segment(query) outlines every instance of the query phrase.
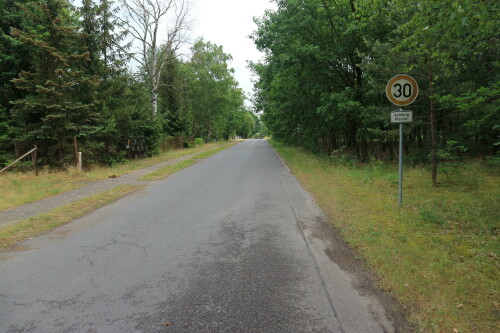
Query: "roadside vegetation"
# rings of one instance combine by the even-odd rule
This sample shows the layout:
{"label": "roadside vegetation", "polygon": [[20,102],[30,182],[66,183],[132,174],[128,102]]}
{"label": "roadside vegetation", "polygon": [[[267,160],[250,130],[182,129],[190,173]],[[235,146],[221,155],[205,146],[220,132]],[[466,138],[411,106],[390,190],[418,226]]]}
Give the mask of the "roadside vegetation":
{"label": "roadside vegetation", "polygon": [[126,195],[131,193],[140,188],[140,186],[125,185],[82,199],[78,201],[55,209],[48,213],[39,215],[18,223],[10,224],[0,227],[0,250],[7,248],[29,238],[34,237],[48,231],[86,215],[99,208],[117,200]]}
{"label": "roadside vegetation", "polygon": [[[50,166],[60,168],[77,163],[77,151],[83,152],[83,166],[119,164],[139,151],[141,156],[157,156],[164,141],[175,141],[178,147],[188,147],[195,144],[194,140],[213,142],[237,137],[250,138],[255,134],[265,132],[258,117],[245,104],[245,95],[235,79],[233,70],[230,66],[232,57],[220,46],[197,37],[188,52],[189,0],[162,1],[86,0],[76,2],[65,0],[32,1],[28,0],[0,0],[0,169],[36,146],[38,167]],[[143,26],[129,25],[130,22],[144,22]],[[137,35],[137,31],[144,31],[145,39]]]}
{"label": "roadside vegetation", "polygon": [[499,282],[500,252],[498,211],[500,199],[500,175],[499,168],[477,159],[448,165],[449,171],[436,188],[428,176],[430,167],[405,167],[403,207],[398,210],[398,165],[374,161],[368,164],[361,164],[344,156],[334,155],[330,157],[321,156],[271,140],[272,145],[284,160],[301,183],[314,197],[349,244],[365,258],[370,268],[376,275],[381,288],[394,296],[410,313],[410,319],[421,332],[498,332],[499,314]]}
{"label": "roadside vegetation", "polygon": [[219,151],[221,143],[210,143],[191,148],[177,149],[168,150],[160,154],[153,157],[140,159],[135,159],[128,162],[111,167],[103,166],[94,166],[89,169],[79,173],[73,165],[63,170],[46,168],[41,170],[37,176],[34,172],[8,172],[0,174],[0,210],[3,210],[58,194],[66,192],[85,185],[88,182],[102,180],[112,177],[119,176],[129,172],[143,168],[165,161],[200,152]]}
{"label": "roadside vegetation", "polygon": [[[83,185],[88,181],[101,180],[110,177],[116,177],[123,174],[158,163],[191,154],[195,154],[192,158],[174,163],[149,174],[140,179],[145,180],[160,180],[201,160],[209,157],[237,143],[213,143],[204,145],[198,141],[199,147],[168,151],[152,158],[140,159],[115,167],[103,167],[95,168],[86,172],[78,172],[72,167],[65,172],[61,171],[52,173],[47,170],[37,176],[30,173],[21,173],[0,175],[0,183],[14,184],[15,190],[10,186],[0,186],[0,196],[4,195],[6,200],[0,201],[0,210],[11,208],[16,202],[25,203],[67,191]],[[141,187],[136,185],[121,185],[107,191],[93,195],[55,209],[47,213],[36,216],[20,222],[0,226],[0,250],[10,247],[29,238],[33,237],[84,216],[99,208],[117,200],[133,192]]]}
{"label": "roadside vegetation", "polygon": [[[499,1],[447,0],[404,1],[400,0],[276,0],[277,8],[256,19],[257,29],[252,36],[256,45],[265,55],[262,60],[251,65],[257,77],[255,85],[255,105],[274,140],[273,144],[305,187],[311,192],[349,243],[359,251],[379,278],[381,287],[392,294],[410,310],[411,319],[422,332],[498,332],[500,328],[499,299],[499,206],[500,87],[498,21]],[[405,158],[403,206],[398,208],[398,159],[399,130],[390,120],[390,112],[398,108],[387,99],[385,88],[390,79],[399,73],[411,75],[418,82],[419,94],[415,101],[404,109],[413,111],[413,122],[405,124],[403,153]]]}
{"label": "roadside vegetation", "polygon": [[277,9],[266,13],[256,21],[258,28],[252,36],[256,45],[265,55],[261,61],[252,65],[257,78],[255,85],[255,104],[273,138],[328,156],[341,151],[354,155],[357,160],[366,163],[374,159],[393,162],[397,157],[399,131],[390,121],[390,112],[398,108],[385,97],[386,84],[398,73],[410,74],[417,82],[420,89],[416,101],[404,109],[413,111],[413,122],[406,124],[404,136],[406,158],[415,165],[430,165],[429,176],[437,186],[441,175],[445,176],[446,170],[439,167],[440,163],[469,156],[484,157],[499,161],[500,131],[500,74],[498,24],[500,2],[489,0],[428,0],[414,1],[392,0],[276,0]]}
{"label": "roadside vegetation", "polygon": [[214,149],[205,151],[194,156],[191,159],[185,160],[175,164],[166,166],[158,170],[146,175],[140,178],[142,180],[159,180],[167,177],[172,174],[200,161],[200,160],[205,159],[231,146],[236,143],[231,143]]}

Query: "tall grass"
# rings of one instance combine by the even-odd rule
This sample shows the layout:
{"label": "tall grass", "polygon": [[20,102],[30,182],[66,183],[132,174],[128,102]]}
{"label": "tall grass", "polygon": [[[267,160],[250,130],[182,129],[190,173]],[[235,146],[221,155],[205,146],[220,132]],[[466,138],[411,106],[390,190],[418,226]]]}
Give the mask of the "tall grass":
{"label": "tall grass", "polygon": [[499,222],[500,177],[497,169],[477,161],[463,162],[444,178],[438,187],[432,187],[429,170],[422,168],[405,168],[403,207],[399,210],[397,205],[398,185],[397,166],[378,162],[367,165],[347,165],[310,154],[295,148],[288,147],[276,142],[271,142],[300,181],[313,195],[321,206],[329,215],[333,224],[340,229],[345,239],[366,258],[374,273],[378,276],[381,287],[392,294],[411,310],[411,320],[424,332],[499,332],[499,268],[500,244],[498,240]]}
{"label": "tall grass", "polygon": [[46,170],[42,170],[37,177],[32,173],[4,173],[0,174],[0,210],[2,210],[50,196],[65,192],[82,186],[85,178],[80,175],[77,177],[65,172],[59,172],[53,173]]}

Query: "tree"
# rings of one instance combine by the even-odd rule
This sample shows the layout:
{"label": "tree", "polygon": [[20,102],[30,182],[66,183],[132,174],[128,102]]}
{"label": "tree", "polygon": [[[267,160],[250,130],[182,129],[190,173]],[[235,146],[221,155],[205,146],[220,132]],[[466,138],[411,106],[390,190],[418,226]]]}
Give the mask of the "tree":
{"label": "tree", "polygon": [[254,65],[254,70],[260,78],[257,91],[259,103],[265,107],[264,111],[267,124],[275,136],[316,151],[323,150],[328,154],[333,150],[344,145],[355,150],[363,160],[367,159],[365,134],[360,130],[363,124],[361,117],[364,110],[364,92],[363,75],[358,52],[363,51],[365,47],[357,25],[357,10],[352,1],[300,0],[302,1],[276,1],[279,9],[275,12],[269,12],[261,19],[257,21],[258,29],[252,36],[258,48],[266,53],[265,63]]}
{"label": "tree", "polygon": [[129,44],[123,44],[128,32],[123,27],[123,23],[116,16],[118,10],[115,6],[113,1],[107,0],[100,0],[96,3],[92,0],[83,0],[82,5],[79,9],[81,30],[84,36],[84,42],[89,52],[90,60],[87,64],[87,71],[99,77],[101,82],[97,89],[95,101],[95,109],[99,112],[101,129],[95,136],[96,141],[86,148],[86,160],[99,163],[111,163],[116,159],[120,160],[120,154],[117,148],[121,145],[124,147],[128,137],[123,138],[123,134],[118,132],[116,120],[124,110],[124,101],[129,102],[125,93],[126,84],[131,84],[125,66],[129,58],[128,52]]}
{"label": "tree", "polygon": [[218,46],[210,42],[206,42],[201,39],[194,44],[192,51],[192,56],[188,64],[190,109],[192,113],[193,121],[193,128],[195,136],[203,137],[208,141],[214,138],[218,139],[230,137],[229,126],[232,114],[242,109],[244,96],[242,91],[238,86],[233,76],[234,70],[228,66],[231,56],[223,52],[222,46]]}
{"label": "tree", "polygon": [[[160,83],[160,78],[162,70],[168,59],[173,57],[185,40],[186,35],[188,28],[187,16],[189,11],[188,2],[183,0],[168,0],[164,1],[156,0],[120,0],[127,15],[127,20],[124,21],[128,28],[130,35],[140,44],[140,48],[137,52],[132,54],[135,59],[145,71],[149,81],[152,115],[156,117],[158,110],[158,90]],[[160,31],[164,20],[170,21],[165,32]],[[161,41],[161,36],[164,32],[166,34],[165,40]]]}
{"label": "tree", "polygon": [[13,38],[10,34],[10,28],[16,28],[21,29],[24,24],[24,16],[22,12],[18,10],[16,3],[25,3],[29,1],[0,0],[0,165],[5,164],[10,160],[15,159],[14,151],[18,152],[23,151],[28,148],[13,144],[13,136],[12,129],[14,125],[11,115],[12,106],[9,101],[21,98],[27,93],[15,88],[15,85],[11,82],[21,70],[28,70],[31,65],[31,61],[30,54],[24,44]]}
{"label": "tree", "polygon": [[275,138],[329,155],[337,151],[347,151],[366,163],[372,156],[393,161],[397,132],[390,123],[388,114],[392,107],[384,95],[385,85],[397,73],[408,73],[416,78],[421,89],[419,98],[411,105],[416,121],[406,128],[405,150],[411,163],[431,163],[433,183],[437,183],[437,152],[447,147],[448,142],[457,142],[469,152],[492,154],[499,143],[500,114],[498,106],[499,72],[498,52],[499,46],[497,15],[500,6],[496,1],[450,0],[429,0],[414,2],[398,0],[275,0],[278,9],[256,20],[258,28],[252,36],[257,47],[266,54],[262,62],[250,65],[259,78],[255,84],[255,103],[257,112],[263,111],[262,118]]}
{"label": "tree", "polygon": [[245,112],[244,115],[244,120],[242,124],[240,132],[242,137],[246,138],[250,138],[255,133],[256,121],[254,117],[251,112]]}
{"label": "tree", "polygon": [[[422,95],[423,107],[427,108],[430,133],[431,176],[433,184],[437,185],[438,158],[437,153],[440,146],[446,147],[448,140],[455,139],[469,145],[475,141],[481,141],[480,146],[492,146],[496,139],[492,131],[493,125],[488,128],[481,125],[471,132],[475,125],[484,124],[481,119],[487,118],[490,124],[497,124],[499,120],[498,106],[494,112],[496,102],[494,96],[498,91],[498,69],[498,52],[499,42],[495,26],[496,18],[493,12],[500,6],[495,2],[478,2],[470,0],[446,1],[429,0],[410,4],[403,1],[396,0],[391,2],[394,9],[400,13],[404,13],[405,21],[394,29],[393,39],[383,56],[391,58],[398,57],[401,61],[399,66],[392,66],[400,71],[415,73],[423,88]],[[480,112],[474,102],[470,103],[464,101],[475,101],[480,94],[484,97]],[[468,138],[464,133],[472,133]]]}
{"label": "tree", "polygon": [[172,58],[167,62],[162,71],[159,92],[159,108],[158,113],[161,117],[163,130],[164,135],[171,136],[177,136],[192,135],[191,130],[188,125],[189,121],[185,117],[185,112],[188,107],[188,84],[186,76],[187,70],[186,65],[176,58]]}
{"label": "tree", "polygon": [[99,130],[98,115],[93,108],[95,92],[100,80],[86,72],[86,65],[91,59],[83,43],[83,36],[76,27],[76,16],[66,1],[55,0],[47,2],[31,3],[20,7],[28,19],[24,30],[13,28],[11,32],[12,36],[24,44],[29,51],[33,62],[30,71],[21,71],[16,79],[12,80],[16,87],[26,92],[26,97],[12,101],[14,108],[13,118],[16,123],[16,140],[38,145],[52,163],[62,163],[66,160],[71,147],[75,136],[82,137],[91,136]]}

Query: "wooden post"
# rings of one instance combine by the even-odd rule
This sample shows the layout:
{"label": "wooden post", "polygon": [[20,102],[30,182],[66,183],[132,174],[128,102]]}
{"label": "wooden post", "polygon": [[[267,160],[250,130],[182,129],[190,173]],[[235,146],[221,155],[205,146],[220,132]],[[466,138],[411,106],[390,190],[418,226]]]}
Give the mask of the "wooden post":
{"label": "wooden post", "polygon": [[35,146],[34,148],[17,159],[13,162],[8,165],[2,169],[1,168],[0,173],[5,171],[12,166],[22,159],[30,154],[34,151],[36,151],[37,147]]}
{"label": "wooden post", "polygon": [[77,162],[77,168],[78,172],[81,172],[82,170],[82,152],[77,152],[78,159]]}

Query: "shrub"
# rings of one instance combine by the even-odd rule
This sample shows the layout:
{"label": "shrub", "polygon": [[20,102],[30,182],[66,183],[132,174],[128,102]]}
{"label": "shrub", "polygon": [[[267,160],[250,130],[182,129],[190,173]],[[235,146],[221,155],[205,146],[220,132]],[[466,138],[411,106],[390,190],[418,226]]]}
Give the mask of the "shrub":
{"label": "shrub", "polygon": [[204,142],[203,138],[195,138],[194,140],[194,144],[195,148],[197,146],[201,146],[205,143]]}

